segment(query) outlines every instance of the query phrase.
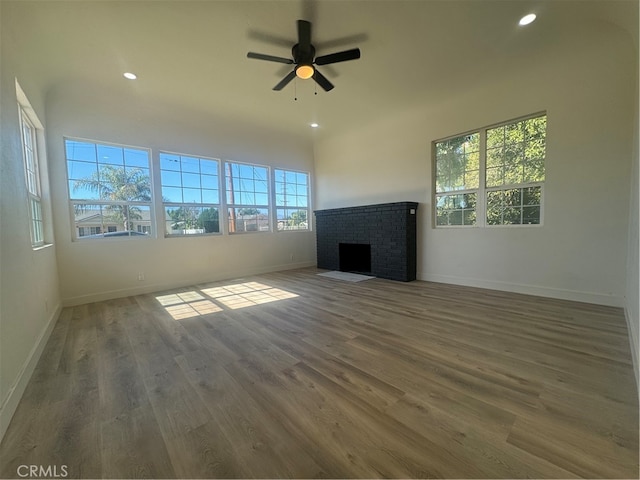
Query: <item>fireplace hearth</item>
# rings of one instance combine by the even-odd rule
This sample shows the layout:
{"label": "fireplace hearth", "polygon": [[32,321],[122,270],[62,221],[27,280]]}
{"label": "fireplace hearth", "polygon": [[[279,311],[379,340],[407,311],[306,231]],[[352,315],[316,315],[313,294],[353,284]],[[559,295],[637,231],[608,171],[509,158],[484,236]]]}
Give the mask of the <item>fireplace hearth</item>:
{"label": "fireplace hearth", "polygon": [[418,202],[397,202],[392,203],[333,209],[315,211],[317,247],[317,264],[318,268],[368,274],[381,278],[403,281],[411,281],[416,279],[416,214]]}

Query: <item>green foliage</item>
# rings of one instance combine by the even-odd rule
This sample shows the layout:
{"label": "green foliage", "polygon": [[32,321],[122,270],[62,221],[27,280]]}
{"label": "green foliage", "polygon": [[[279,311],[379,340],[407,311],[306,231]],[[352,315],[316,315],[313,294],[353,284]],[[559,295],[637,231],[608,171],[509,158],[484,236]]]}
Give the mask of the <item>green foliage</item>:
{"label": "green foliage", "polygon": [[491,191],[487,192],[487,225],[493,225],[524,224],[536,224],[540,223],[540,215],[541,187],[530,187]]}
{"label": "green foliage", "polygon": [[479,184],[479,133],[461,136],[442,142],[436,143],[436,192],[442,192],[478,188]]}
{"label": "green foliage", "polygon": [[256,208],[240,208],[238,211],[238,215],[243,216],[259,215],[260,211]]}
{"label": "green foliage", "polygon": [[[86,178],[74,181],[74,189],[84,188],[97,193],[101,200],[129,202],[136,201],[151,201],[151,187],[149,177],[139,168],[128,168],[105,165],[99,171]],[[133,230],[133,220],[142,220],[141,209],[134,205],[105,205],[103,212],[105,218],[120,224],[127,230]],[[76,207],[81,209],[82,205]]]}
{"label": "green foliage", "polygon": [[487,130],[487,157],[486,184],[487,188],[505,185],[515,185],[524,183],[544,181],[544,165],[546,145],[545,141],[546,131],[546,115]]}
{"label": "green foliage", "polygon": [[217,233],[220,231],[219,224],[219,214],[217,208],[207,208],[202,211],[198,217],[198,226],[204,229],[206,233]]}
{"label": "green foliage", "polygon": [[437,225],[475,225],[476,221],[476,209],[477,195],[474,193],[463,194],[443,195],[437,197],[436,216]]}
{"label": "green foliage", "polygon": [[181,206],[176,208],[167,209],[167,214],[172,221],[171,228],[173,230],[183,230],[198,229],[198,218],[199,210],[197,207],[185,206]]}
{"label": "green foliage", "polygon": [[297,227],[307,222],[307,211],[305,210],[298,210],[294,212],[293,212],[289,218],[288,217],[289,224],[290,226]]}
{"label": "green foliage", "polygon": [[101,200],[120,201],[151,201],[151,189],[149,177],[139,168],[128,168],[105,165],[100,168],[99,174],[98,171],[87,178],[77,180],[74,185],[74,188],[85,188],[98,194]]}
{"label": "green foliage", "polygon": [[193,230],[208,233],[215,233],[219,232],[219,216],[217,208],[203,208],[194,206],[182,205],[184,206],[169,208],[167,210],[167,215],[171,220],[171,230]]}

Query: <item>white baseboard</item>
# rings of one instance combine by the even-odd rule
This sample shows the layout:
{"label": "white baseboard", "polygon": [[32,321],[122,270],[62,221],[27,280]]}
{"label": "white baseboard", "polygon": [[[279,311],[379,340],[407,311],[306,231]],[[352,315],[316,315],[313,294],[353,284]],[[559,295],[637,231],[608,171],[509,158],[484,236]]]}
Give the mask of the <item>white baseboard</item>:
{"label": "white baseboard", "polygon": [[34,345],[11,388],[0,406],[0,442],[4,436],[30,379],[45,347],[52,331],[61,313],[62,308],[59,304],[54,310],[47,323]]}
{"label": "white baseboard", "polygon": [[554,288],[481,279],[447,275],[431,274],[425,274],[419,271],[417,277],[420,280],[444,283],[518,293],[551,298],[581,302],[609,306],[619,307],[623,308],[625,305],[625,299],[621,296]]}
{"label": "white baseboard", "polygon": [[154,283],[144,285],[140,287],[120,289],[72,297],[63,299],[63,306],[67,307],[131,296],[157,292],[170,289],[217,281],[267,273],[316,266],[316,261],[279,265],[255,269],[213,272],[205,278],[195,278],[176,282]]}

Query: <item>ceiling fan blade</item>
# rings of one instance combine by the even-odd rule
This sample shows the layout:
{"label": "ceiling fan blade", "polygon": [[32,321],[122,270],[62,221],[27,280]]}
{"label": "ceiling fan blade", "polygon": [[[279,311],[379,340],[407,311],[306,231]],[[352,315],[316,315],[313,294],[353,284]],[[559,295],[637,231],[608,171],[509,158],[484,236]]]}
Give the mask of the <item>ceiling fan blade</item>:
{"label": "ceiling fan blade", "polygon": [[294,63],[292,59],[287,58],[268,55],[257,53],[252,52],[248,52],[247,55],[248,58],[263,60],[274,62],[289,64]]}
{"label": "ceiling fan blade", "polygon": [[326,65],[341,62],[358,59],[361,57],[359,48],[358,48],[348,50],[318,57],[314,60],[317,65]]}
{"label": "ceiling fan blade", "polygon": [[307,21],[303,20],[297,20],[298,32],[298,48],[303,52],[309,52],[311,47],[311,23]]}
{"label": "ceiling fan blade", "polygon": [[277,91],[281,90],[290,82],[294,79],[296,75],[295,71],[296,70],[292,71],[286,76],[274,87],[273,86],[273,90]]}
{"label": "ceiling fan blade", "polygon": [[[314,73],[313,78],[325,91],[329,91],[333,89],[334,85],[323,75],[316,69],[315,69]],[[294,74],[295,76],[295,71]]]}

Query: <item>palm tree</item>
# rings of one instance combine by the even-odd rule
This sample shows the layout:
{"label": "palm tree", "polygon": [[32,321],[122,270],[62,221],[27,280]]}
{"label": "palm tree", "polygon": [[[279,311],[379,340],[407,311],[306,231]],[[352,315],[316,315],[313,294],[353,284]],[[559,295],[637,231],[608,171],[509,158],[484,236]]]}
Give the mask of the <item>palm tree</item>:
{"label": "palm tree", "polygon": [[[75,181],[74,189],[84,188],[97,193],[101,200],[124,202],[146,202],[151,201],[151,188],[149,178],[141,168],[128,168],[106,165],[101,167],[99,172],[94,173],[89,177]],[[141,210],[134,205],[122,204],[107,204],[105,208],[108,218],[123,225],[125,231],[133,228],[132,220],[142,219]],[[83,204],[76,207],[82,209]]]}

